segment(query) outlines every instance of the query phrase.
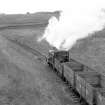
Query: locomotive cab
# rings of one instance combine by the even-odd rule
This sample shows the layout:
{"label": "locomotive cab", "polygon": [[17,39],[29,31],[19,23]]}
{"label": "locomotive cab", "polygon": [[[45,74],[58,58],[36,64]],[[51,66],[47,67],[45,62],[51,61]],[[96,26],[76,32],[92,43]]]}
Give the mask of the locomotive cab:
{"label": "locomotive cab", "polygon": [[61,51],[49,50],[47,61],[48,64],[54,66],[54,61],[55,59],[59,60],[59,62],[63,63],[64,62],[68,62],[69,60],[69,52],[67,51]]}
{"label": "locomotive cab", "polygon": [[69,62],[69,52],[67,51],[59,51],[55,52],[55,53],[54,57],[62,63],[67,62]]}

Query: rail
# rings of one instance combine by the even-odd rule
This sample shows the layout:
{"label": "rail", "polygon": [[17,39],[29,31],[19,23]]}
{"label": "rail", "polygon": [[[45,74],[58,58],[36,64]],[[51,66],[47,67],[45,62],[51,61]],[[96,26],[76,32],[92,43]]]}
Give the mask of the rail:
{"label": "rail", "polygon": [[29,46],[20,42],[20,41],[14,39],[8,38],[10,37],[5,37],[5,38],[14,43],[20,46],[29,52],[30,52],[35,55],[41,58],[43,57],[43,61],[44,59],[46,62],[47,58],[46,56],[48,55],[43,54],[39,51],[33,48],[32,48]]}

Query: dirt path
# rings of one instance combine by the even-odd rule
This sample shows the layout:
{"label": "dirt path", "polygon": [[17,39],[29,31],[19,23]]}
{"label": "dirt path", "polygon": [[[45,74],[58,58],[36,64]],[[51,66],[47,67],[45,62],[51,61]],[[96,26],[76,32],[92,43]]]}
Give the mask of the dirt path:
{"label": "dirt path", "polygon": [[[69,92],[68,88],[63,84],[59,77],[58,78],[52,70],[46,65],[42,63],[35,57],[18,46],[14,45],[13,44],[13,43],[7,41],[1,37],[0,40],[0,48],[1,48],[3,53],[7,56],[6,58],[8,59],[11,66],[15,65],[14,68],[11,69],[11,73],[13,73],[15,69],[16,72],[14,77],[15,78],[12,82],[12,88],[8,89],[11,85],[8,85],[10,86],[4,88],[4,92],[5,92],[5,88],[10,91],[11,89],[11,94],[13,94],[15,98],[14,99],[12,95],[9,96],[11,96],[13,100],[10,102],[14,105],[80,105],[78,104],[74,104]],[[4,105],[10,105],[8,104],[1,104]],[[6,93],[9,94],[9,92]],[[14,82],[14,85],[13,83]]]}

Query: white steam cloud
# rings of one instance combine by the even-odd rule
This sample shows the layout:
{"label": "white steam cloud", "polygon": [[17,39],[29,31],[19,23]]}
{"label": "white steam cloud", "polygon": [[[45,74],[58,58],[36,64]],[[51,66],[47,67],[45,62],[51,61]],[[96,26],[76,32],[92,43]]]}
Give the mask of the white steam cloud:
{"label": "white steam cloud", "polygon": [[70,2],[69,9],[68,8],[68,7],[62,9],[62,12],[59,20],[55,17],[51,17],[51,18],[42,38],[40,40],[44,39],[48,41],[50,45],[54,46],[55,47],[60,50],[61,49],[70,49],[77,40],[82,38],[86,37],[92,33],[94,33],[96,31],[102,30],[104,28],[105,24],[105,12],[104,10],[105,6],[105,2],[101,0],[82,0],[72,0],[75,2]]}

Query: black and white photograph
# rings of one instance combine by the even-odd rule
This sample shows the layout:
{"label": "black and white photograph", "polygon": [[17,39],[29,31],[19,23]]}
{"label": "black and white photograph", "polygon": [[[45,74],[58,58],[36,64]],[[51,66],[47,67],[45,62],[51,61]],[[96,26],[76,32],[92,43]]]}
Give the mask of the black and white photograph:
{"label": "black and white photograph", "polygon": [[105,0],[0,0],[0,105],[105,105]]}

